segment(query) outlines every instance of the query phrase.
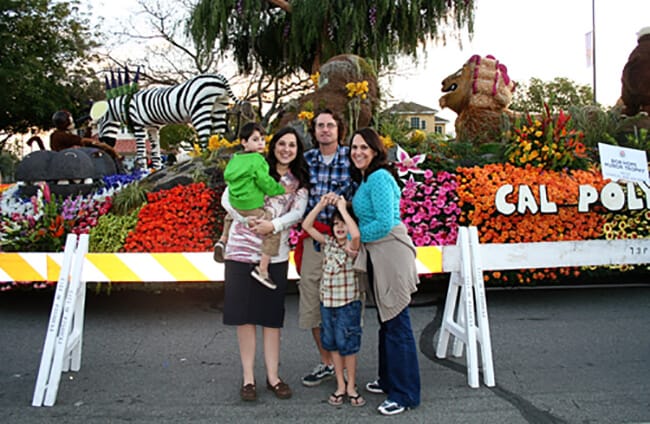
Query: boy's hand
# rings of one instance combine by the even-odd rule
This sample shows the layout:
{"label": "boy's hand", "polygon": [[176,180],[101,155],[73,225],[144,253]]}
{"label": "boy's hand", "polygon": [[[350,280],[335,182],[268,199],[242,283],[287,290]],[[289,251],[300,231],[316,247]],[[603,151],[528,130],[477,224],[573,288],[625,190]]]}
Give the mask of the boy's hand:
{"label": "boy's hand", "polygon": [[322,208],[324,208],[331,203],[330,202],[328,195],[328,194],[325,195],[321,196],[321,197],[319,200],[319,206]]}
{"label": "boy's hand", "polygon": [[347,203],[346,199],[342,196],[338,196],[338,197],[336,200],[336,207],[342,212],[347,210]]}
{"label": "boy's hand", "polygon": [[325,205],[336,205],[339,196],[333,192],[329,192],[321,197],[321,200],[323,200],[326,202]]}
{"label": "boy's hand", "polygon": [[285,190],[285,194],[291,194],[295,193],[295,189],[293,185],[286,185],[282,183],[281,184]]}

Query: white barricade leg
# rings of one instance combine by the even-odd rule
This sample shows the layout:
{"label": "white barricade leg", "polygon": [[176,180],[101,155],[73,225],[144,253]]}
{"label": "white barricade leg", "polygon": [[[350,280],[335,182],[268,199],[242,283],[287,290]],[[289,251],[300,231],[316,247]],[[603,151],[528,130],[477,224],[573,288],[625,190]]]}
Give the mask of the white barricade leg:
{"label": "white barricade leg", "polygon": [[[462,347],[457,344],[457,339],[466,345],[466,359],[468,371],[468,384],[474,388],[479,387],[478,370],[478,358],[472,280],[472,272],[468,230],[466,227],[460,227],[458,237],[458,244],[460,248],[460,279],[453,272],[450,282],[440,332],[439,341],[436,353],[437,357],[442,358],[446,357],[447,346],[450,335],[454,335],[454,353],[462,354]],[[461,296],[457,303],[459,287]],[[458,313],[454,310],[458,304]],[[458,317],[459,322],[453,321]]]}
{"label": "white barricade leg", "polygon": [[73,371],[79,371],[81,366],[81,356],[83,340],[84,311],[85,307],[86,284],[81,278],[83,264],[84,258],[88,250],[89,237],[86,233],[79,236],[79,242],[77,247],[75,264],[78,263],[82,265],[73,269],[72,281],[78,281],[77,294],[74,301],[73,321],[71,333],[66,348],[66,354],[70,356],[64,362],[64,371],[72,370]]}
{"label": "white barricade leg", "polygon": [[464,285],[460,285],[460,293],[458,301],[458,306],[456,312],[456,318],[458,325],[462,330],[462,337],[454,337],[452,347],[452,356],[457,357],[461,357],[463,353],[463,349],[468,339],[467,334],[467,324],[466,326],[467,319],[465,309],[462,305],[465,305],[466,290]]}
{"label": "white barricade leg", "polygon": [[453,329],[456,325],[455,318],[456,304],[458,300],[458,295],[460,284],[460,273],[454,272],[451,275],[447,294],[443,314],[436,352],[436,356],[439,358],[446,358],[450,336],[454,332],[462,333],[464,331],[461,328]]}
{"label": "white barricade leg", "polygon": [[49,379],[54,353],[55,344],[62,316],[64,301],[67,295],[69,284],[70,271],[72,264],[77,241],[77,236],[73,234],[68,234],[65,245],[62,266],[58,279],[49,320],[42,354],[33,397],[32,406],[42,407],[46,389],[49,384]]}
{"label": "white barricade leg", "polygon": [[77,308],[80,287],[86,287],[81,284],[80,280],[85,254],[87,251],[87,235],[82,235],[76,250],[73,261],[69,287],[64,304],[63,313],[54,351],[54,357],[49,378],[49,383],[46,389],[44,406],[53,406],[56,400],[57,395],[62,372],[69,369],[70,365],[72,347],[77,345],[81,339],[81,334],[72,334],[72,326]]}
{"label": "white barricade leg", "polygon": [[86,281],[80,281],[78,289],[78,298],[76,302],[74,317],[73,328],[71,338],[74,343],[71,347],[70,352],[70,371],[79,371],[81,367],[81,361],[83,341],[84,311],[85,309]]}
{"label": "white barricade leg", "polygon": [[476,298],[477,323],[478,329],[477,334],[477,338],[479,342],[482,360],[483,378],[485,384],[489,387],[495,386],[495,380],[493,364],[491,341],[483,276],[482,264],[479,252],[479,241],[477,227],[469,227],[469,237],[470,251],[472,259],[472,264],[474,287],[474,294]]}

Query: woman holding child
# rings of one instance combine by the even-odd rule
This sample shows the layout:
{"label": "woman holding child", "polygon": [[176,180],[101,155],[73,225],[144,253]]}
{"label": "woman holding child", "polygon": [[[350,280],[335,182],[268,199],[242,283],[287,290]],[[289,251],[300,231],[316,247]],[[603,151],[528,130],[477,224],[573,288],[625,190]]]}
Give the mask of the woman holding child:
{"label": "woman holding child", "polygon": [[[282,184],[286,190],[285,194],[268,198],[265,207],[273,209],[275,218],[271,220],[254,220],[250,226],[229,204],[227,190],[222,196],[222,205],[233,218],[225,250],[225,293],[223,315],[223,324],[236,326],[243,373],[243,381],[239,396],[246,401],[256,400],[257,396],[254,368],[256,347],[256,326],[262,326],[266,375],[266,387],[282,400],[292,396],[291,388],[279,378],[280,330],[283,326],[285,294],[288,282],[287,277],[289,253],[289,229],[302,219],[307,205],[309,178],[303,155],[303,144],[296,130],[287,126],[277,132],[271,140],[267,158],[271,176]],[[272,233],[281,233],[279,253],[271,259],[268,272],[277,288],[272,290],[258,282],[251,274],[261,258],[261,247],[264,236]]]}
{"label": "woman holding child", "polygon": [[352,178],[359,186],[352,200],[353,209],[358,221],[362,244],[355,263],[355,268],[368,274],[368,283],[376,305],[380,324],[379,335],[379,353],[378,380],[367,384],[366,389],[373,393],[385,393],[388,398],[377,408],[382,415],[395,415],[420,405],[420,380],[416,345],[410,321],[408,306],[419,281],[415,263],[416,250],[400,217],[400,192],[394,172],[388,164],[386,149],[375,130],[368,128],[363,128],[356,131],[351,137],[350,156],[352,166],[350,172]]}

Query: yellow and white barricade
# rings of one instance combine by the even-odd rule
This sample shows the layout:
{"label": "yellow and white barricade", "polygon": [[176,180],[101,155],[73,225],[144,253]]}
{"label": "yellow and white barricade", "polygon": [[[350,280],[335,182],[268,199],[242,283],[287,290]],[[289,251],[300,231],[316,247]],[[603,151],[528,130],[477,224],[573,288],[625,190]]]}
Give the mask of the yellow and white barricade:
{"label": "yellow and white barricade", "polygon": [[[214,261],[211,252],[179,252],[177,253],[86,253],[82,273],[82,281],[90,282],[222,282],[224,278],[224,265]],[[0,281],[55,281],[59,279],[64,253],[0,253]],[[419,274],[433,274],[443,272],[442,255],[443,248],[435,246],[417,248],[417,258],[416,263]],[[288,278],[295,281],[299,278],[292,255],[290,259]]]}

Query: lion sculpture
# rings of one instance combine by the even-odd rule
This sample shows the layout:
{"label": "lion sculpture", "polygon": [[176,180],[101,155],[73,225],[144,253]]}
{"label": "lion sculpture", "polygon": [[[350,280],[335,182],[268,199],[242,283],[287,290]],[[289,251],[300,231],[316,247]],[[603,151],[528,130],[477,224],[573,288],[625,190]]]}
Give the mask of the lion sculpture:
{"label": "lion sculpture", "polygon": [[499,135],[502,114],[512,114],[507,108],[511,102],[516,83],[509,78],[506,66],[499,62],[491,55],[484,57],[474,55],[465,63],[461,69],[444,79],[442,83],[442,90],[445,94],[440,98],[439,103],[442,108],[448,107],[459,115],[455,120],[456,137],[459,140],[480,144],[496,141]]}

